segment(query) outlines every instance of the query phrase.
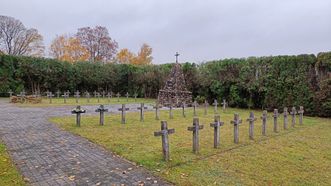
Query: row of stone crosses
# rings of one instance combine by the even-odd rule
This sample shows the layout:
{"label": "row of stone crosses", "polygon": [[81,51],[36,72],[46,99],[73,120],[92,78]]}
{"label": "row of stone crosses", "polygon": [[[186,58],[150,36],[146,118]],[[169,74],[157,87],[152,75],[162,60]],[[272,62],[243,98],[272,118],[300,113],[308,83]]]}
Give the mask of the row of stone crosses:
{"label": "row of stone crosses", "polygon": [[[58,90],[55,96],[52,92],[48,91],[45,92],[46,98],[49,99],[49,103],[52,103],[52,98],[56,96],[58,98],[63,97],[63,100],[65,104],[70,96],[70,91],[66,91],[62,93],[62,92]],[[100,93],[96,91],[93,92],[94,98],[95,98],[99,99],[98,100],[99,103],[100,101],[101,96],[103,98],[107,97],[108,98],[108,102],[110,102],[110,99],[114,97],[113,96],[114,93],[110,91],[110,92],[103,91]],[[80,92],[77,89],[77,91],[73,93],[75,94],[72,96],[76,98],[76,103],[78,103],[80,98],[82,97]],[[85,91],[83,96],[86,98],[88,103],[90,102],[91,94],[87,91]],[[26,96],[26,92],[23,90],[16,96],[23,98]],[[33,93],[33,96],[37,97],[41,97],[41,95],[38,91]],[[117,98],[118,103],[119,101],[119,99],[121,95],[122,94],[118,93],[115,95]],[[11,91],[8,92],[10,97],[14,96],[13,95],[13,91],[9,90]],[[128,92],[125,95],[126,97],[127,102],[130,96]],[[135,100],[136,101],[138,95],[136,93],[133,95]]]}
{"label": "row of stone crosses", "polygon": [[[154,136],[162,136],[162,145],[163,157],[165,161],[169,161],[169,144],[168,135],[174,133],[175,133],[175,129],[168,129],[167,125],[167,121],[161,121],[161,131],[154,132]],[[288,128],[288,115],[292,115],[291,126],[294,127],[296,123],[296,115],[299,114],[299,124],[302,125],[303,123],[303,117],[304,109],[301,105],[298,112],[294,106],[289,114],[287,106],[284,108],[283,113],[283,127],[286,131]],[[188,127],[188,130],[193,132],[193,152],[198,154],[199,150],[199,130],[203,130],[204,126],[199,124],[199,118],[195,117],[193,119],[193,126]],[[224,122],[220,121],[220,115],[214,115],[214,122],[209,125],[214,128],[214,148],[218,148],[220,145],[220,129],[224,124]],[[234,118],[231,122],[234,126],[234,143],[239,143],[239,126],[243,121],[239,118],[239,114],[234,114]],[[254,122],[258,119],[254,116],[254,112],[250,112],[250,116],[247,120],[249,123],[249,137],[252,141],[254,138]],[[80,114],[87,112],[78,105],[73,111],[72,109],[72,114],[76,114],[76,125],[80,127],[80,121],[81,119]],[[273,116],[273,131],[277,133],[278,132],[278,118],[280,114],[277,109],[274,109]],[[261,116],[262,124],[262,135],[266,136],[267,111],[265,110]],[[102,105],[94,111],[101,113],[100,114],[100,125],[104,125],[104,113],[109,111]],[[122,111],[121,118],[122,125],[126,123],[125,114],[128,109],[130,108],[126,108],[124,103],[121,108],[117,110]],[[144,110],[148,107],[144,107],[144,103],[141,103],[140,107],[136,108],[140,110],[140,121],[144,121]],[[159,119],[158,109],[159,107],[155,105],[156,113],[156,119]],[[172,113],[169,118],[173,118]],[[173,111],[170,108],[170,113]],[[184,118],[185,116],[183,111]]]}

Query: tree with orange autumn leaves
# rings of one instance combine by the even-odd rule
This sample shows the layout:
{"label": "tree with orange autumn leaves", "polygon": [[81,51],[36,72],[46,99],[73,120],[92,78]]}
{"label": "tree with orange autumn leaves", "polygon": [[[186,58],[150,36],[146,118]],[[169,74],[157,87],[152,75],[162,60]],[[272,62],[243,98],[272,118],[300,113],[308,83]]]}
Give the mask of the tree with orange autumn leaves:
{"label": "tree with orange autumn leaves", "polygon": [[127,64],[142,65],[151,64],[153,59],[152,54],[152,49],[148,44],[144,43],[141,47],[140,50],[137,55],[130,51],[129,49],[125,48],[121,49],[117,54],[117,61],[120,63]]}
{"label": "tree with orange autumn leaves", "polygon": [[67,61],[72,62],[82,61],[86,61],[88,60],[90,56],[88,50],[83,47],[80,42],[76,37],[71,37],[64,35],[60,35],[55,38],[52,42],[51,46],[50,47],[51,55],[55,58],[59,60]]}

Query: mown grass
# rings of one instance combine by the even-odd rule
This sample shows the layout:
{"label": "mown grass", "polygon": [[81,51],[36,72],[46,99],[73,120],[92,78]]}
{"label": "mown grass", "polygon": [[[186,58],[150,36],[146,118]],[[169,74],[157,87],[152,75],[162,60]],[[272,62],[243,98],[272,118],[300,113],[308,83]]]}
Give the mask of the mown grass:
{"label": "mown grass", "polygon": [[4,144],[0,142],[0,185],[2,186],[21,185],[26,185],[22,177],[18,172],[16,169],[16,168],[12,163],[7,152],[6,153],[6,148]]}
{"label": "mown grass", "polygon": [[[331,181],[331,119],[304,117],[304,125],[295,127],[285,131],[282,126],[283,118],[279,117],[279,133],[272,132],[273,124],[270,112],[267,124],[267,136],[261,136],[261,119],[257,120],[255,124],[255,140],[249,140],[247,119],[250,110],[236,109],[229,109],[224,112],[220,111],[221,119],[225,124],[221,129],[221,146],[218,150],[213,148],[213,129],[208,124],[213,121],[213,110],[210,106],[207,117],[203,115],[203,109],[198,111],[200,123],[204,125],[204,129],[200,131],[200,151],[198,155],[192,153],[192,132],[187,131],[187,127],[192,125],[193,112],[190,108],[187,114],[187,118],[182,118],[180,109],[174,112],[174,119],[169,119],[168,111],[161,111],[161,119],[168,121],[169,128],[175,128],[175,133],[170,136],[170,162],[162,161],[161,138],[153,136],[153,131],[160,131],[160,121],[155,120],[154,112],[145,112],[145,122],[139,122],[139,113],[127,113],[127,125],[120,124],[120,115],[107,114],[105,121],[105,126],[98,126],[98,116],[82,116],[81,128],[75,127],[75,117],[51,118],[52,121],[62,128],[89,139],[94,142],[101,145],[123,157],[142,165],[156,174],[178,185],[329,185]],[[230,123],[235,112],[239,113],[243,121],[240,127],[240,144],[233,144],[233,127]],[[262,111],[254,111],[257,118],[262,115]],[[289,126],[291,121],[289,117]]]}
{"label": "mown grass", "polygon": [[[126,99],[125,97],[120,97],[119,100],[117,98],[111,98],[108,100],[107,96],[104,98],[100,98],[98,103],[98,98],[90,98],[89,103],[87,99],[88,98],[79,98],[78,103],[78,104],[83,105],[88,105],[107,104],[120,104],[139,103],[143,102],[146,103],[151,103],[155,102],[155,99],[143,98],[136,98],[138,99],[130,98]],[[16,103],[17,106],[26,107],[40,107],[59,106],[75,106],[77,105],[76,100],[75,98],[71,97],[66,100],[66,103],[64,103],[64,99],[62,98],[53,98],[51,104],[48,98],[43,97],[41,103],[35,103],[37,104],[31,103]]]}

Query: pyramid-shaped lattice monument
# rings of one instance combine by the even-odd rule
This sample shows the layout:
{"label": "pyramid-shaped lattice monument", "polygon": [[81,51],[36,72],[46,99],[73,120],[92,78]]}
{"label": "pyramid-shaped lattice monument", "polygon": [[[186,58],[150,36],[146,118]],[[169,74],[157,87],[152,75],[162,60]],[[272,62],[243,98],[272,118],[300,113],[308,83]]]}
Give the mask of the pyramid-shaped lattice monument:
{"label": "pyramid-shaped lattice monument", "polygon": [[173,105],[171,106],[179,107],[184,103],[188,105],[192,105],[192,94],[189,90],[188,92],[187,90],[183,73],[181,66],[178,62],[177,58],[179,54],[177,52],[176,55],[176,62],[173,66],[171,72],[168,77],[164,87],[163,89],[159,90],[158,100],[160,104],[164,106],[168,106]]}

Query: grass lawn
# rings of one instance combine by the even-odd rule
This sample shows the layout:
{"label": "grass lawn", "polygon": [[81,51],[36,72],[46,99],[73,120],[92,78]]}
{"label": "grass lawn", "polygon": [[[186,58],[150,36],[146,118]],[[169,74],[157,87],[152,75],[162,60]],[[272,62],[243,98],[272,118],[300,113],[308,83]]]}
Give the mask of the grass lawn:
{"label": "grass lawn", "polygon": [[[175,110],[173,119],[169,119],[168,111],[161,111],[161,119],[168,121],[169,128],[175,128],[175,133],[169,136],[170,146],[170,156],[171,160],[167,163],[162,160],[161,137],[154,137],[152,132],[160,130],[160,121],[155,120],[154,112],[145,112],[145,122],[139,122],[139,113],[127,113],[127,125],[120,124],[120,115],[106,115],[105,126],[98,126],[98,116],[82,116],[81,128],[75,127],[75,117],[50,118],[50,120],[62,128],[69,131],[82,136],[112,151],[125,158],[142,165],[153,172],[169,181],[179,185],[329,185],[331,181],[331,119],[305,117],[303,126],[298,126],[298,117],[296,127],[283,131],[283,117],[278,118],[280,133],[271,132],[273,127],[271,112],[267,122],[267,136],[261,136],[261,118],[255,122],[255,140],[249,140],[247,119],[249,114],[249,110],[237,109],[229,109],[224,112],[220,111],[221,119],[225,124],[221,129],[221,146],[218,150],[213,148],[213,129],[208,124],[213,121],[213,108],[210,106],[207,117],[203,115],[203,109],[198,110],[200,121],[204,125],[204,129],[200,131],[200,151],[198,155],[192,153],[192,132],[187,131],[187,127],[192,125],[192,109],[188,110],[186,119],[181,116],[181,110]],[[238,112],[243,120],[239,130],[240,135],[239,144],[233,144],[233,127],[230,123],[234,112]],[[253,111],[258,119],[262,115],[262,111]],[[289,127],[291,119],[289,116]]]}
{"label": "grass lawn", "polygon": [[6,151],[5,145],[0,141],[0,185],[2,186],[21,185],[26,185],[22,177],[18,172],[16,169],[16,168],[12,163]]}
{"label": "grass lawn", "polygon": [[[90,98],[89,102],[88,102],[87,98],[79,98],[78,103],[78,104],[83,105],[88,105],[107,104],[120,104],[139,103],[143,102],[146,103],[154,103],[156,99],[152,99],[138,98],[136,100],[133,98],[129,98],[128,100],[124,97],[120,97],[119,100],[117,98],[110,98],[110,100],[109,101],[107,97],[103,98],[100,98],[99,103],[97,98]],[[65,104],[63,98],[53,98],[51,104],[48,99],[44,97],[43,96],[42,101],[42,102],[37,104],[27,103],[16,103],[17,106],[28,107],[39,107],[58,106],[77,106],[76,99],[72,97],[67,99]]]}

